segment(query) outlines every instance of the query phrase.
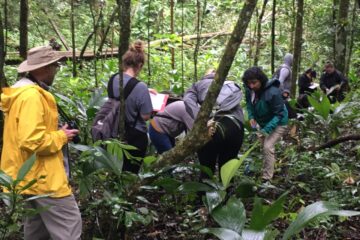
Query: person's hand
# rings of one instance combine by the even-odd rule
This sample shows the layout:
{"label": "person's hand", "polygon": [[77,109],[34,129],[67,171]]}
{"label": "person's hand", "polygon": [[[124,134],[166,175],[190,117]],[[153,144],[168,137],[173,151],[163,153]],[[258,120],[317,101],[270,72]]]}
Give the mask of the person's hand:
{"label": "person's hand", "polygon": [[265,139],[266,135],[263,131],[257,131],[256,134],[257,137],[260,142],[263,143]]}
{"label": "person's hand", "polygon": [[284,98],[288,98],[289,97],[289,93],[287,92],[283,92],[282,95]]}
{"label": "person's hand", "polygon": [[216,121],[215,121],[212,119],[210,119],[207,123],[208,130],[208,134],[211,138],[215,133],[216,131]]}
{"label": "person's hand", "polygon": [[75,136],[78,135],[79,131],[78,129],[68,129],[68,124],[65,124],[65,125],[61,127],[61,131],[62,129],[65,133],[67,137],[67,141],[69,142],[72,141]]}
{"label": "person's hand", "polygon": [[156,95],[159,93],[154,89],[150,88],[148,89],[151,94]]}
{"label": "person's hand", "polygon": [[257,123],[255,119],[250,119],[249,121],[252,129],[256,129],[257,127]]}

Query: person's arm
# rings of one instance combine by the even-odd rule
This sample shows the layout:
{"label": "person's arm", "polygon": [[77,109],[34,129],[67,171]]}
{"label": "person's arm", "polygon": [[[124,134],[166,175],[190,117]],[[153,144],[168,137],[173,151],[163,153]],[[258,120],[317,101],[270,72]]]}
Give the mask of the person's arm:
{"label": "person's arm", "polygon": [[322,89],[325,93],[328,89],[325,84],[325,74],[322,74],[320,78],[320,89]]}
{"label": "person's arm", "polygon": [[146,121],[150,119],[152,111],[153,111],[150,95],[147,87],[145,83],[141,82],[139,83],[138,83],[136,87],[137,88],[136,90],[138,93],[139,98],[138,96],[137,106],[140,112],[140,115],[143,120]]}
{"label": "person's arm", "polygon": [[248,118],[249,120],[254,119],[255,119],[254,116],[254,108],[251,102],[251,92],[247,87],[245,90],[246,106],[248,114]]}
{"label": "person's arm", "polygon": [[348,79],[340,72],[339,71],[340,83],[341,86],[349,84],[348,83]]}
{"label": "person's arm", "polygon": [[279,123],[281,120],[287,113],[285,109],[284,101],[279,93],[275,94],[273,94],[269,100],[265,100],[267,101],[270,108],[270,112],[273,113],[273,118],[260,130],[266,134],[269,134],[274,131],[274,130],[279,124]]}
{"label": "person's arm", "polygon": [[46,128],[44,116],[45,112],[44,106],[39,93],[35,93],[24,99],[21,104],[22,104],[17,118],[19,119],[18,128],[18,137],[20,144],[20,149],[26,151],[31,152],[35,152],[40,155],[46,155],[50,154],[55,153],[61,150],[64,144],[68,143],[68,138],[64,130],[60,130],[50,131]]}

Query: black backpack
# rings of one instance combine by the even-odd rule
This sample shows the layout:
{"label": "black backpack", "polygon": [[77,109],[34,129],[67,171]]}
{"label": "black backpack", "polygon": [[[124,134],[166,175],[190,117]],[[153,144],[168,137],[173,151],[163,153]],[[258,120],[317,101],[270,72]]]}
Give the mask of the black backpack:
{"label": "black backpack", "polygon": [[[114,79],[117,73],[110,78],[108,85],[108,94],[109,98],[100,109],[97,113],[91,128],[91,134],[94,141],[105,140],[111,138],[118,138],[119,118],[119,112],[120,100],[114,97],[113,90],[113,83]],[[132,91],[139,82],[136,78],[131,78],[126,85],[124,89],[124,99],[125,101]]]}

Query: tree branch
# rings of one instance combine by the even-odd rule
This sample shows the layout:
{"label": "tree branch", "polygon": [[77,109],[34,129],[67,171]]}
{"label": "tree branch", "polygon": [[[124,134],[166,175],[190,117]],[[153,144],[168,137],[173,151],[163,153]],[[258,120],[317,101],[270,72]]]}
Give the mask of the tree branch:
{"label": "tree branch", "polygon": [[360,139],[360,134],[355,134],[353,135],[349,135],[340,137],[329,141],[319,146],[314,146],[309,148],[308,150],[313,151],[313,152],[328,148],[330,148],[334,146],[343,142],[354,140],[355,141],[359,141]]}

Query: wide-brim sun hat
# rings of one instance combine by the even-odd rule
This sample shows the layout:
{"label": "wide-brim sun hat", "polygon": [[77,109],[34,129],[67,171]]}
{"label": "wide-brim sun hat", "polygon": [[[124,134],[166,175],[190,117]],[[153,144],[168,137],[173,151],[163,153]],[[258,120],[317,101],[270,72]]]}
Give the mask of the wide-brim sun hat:
{"label": "wide-brim sun hat", "polygon": [[48,46],[39,46],[41,47],[36,47],[29,50],[27,56],[27,60],[23,61],[19,66],[17,69],[18,73],[23,73],[32,71],[51,64],[58,61],[64,57],[66,56],[63,52],[59,52],[52,49],[52,47]]}

